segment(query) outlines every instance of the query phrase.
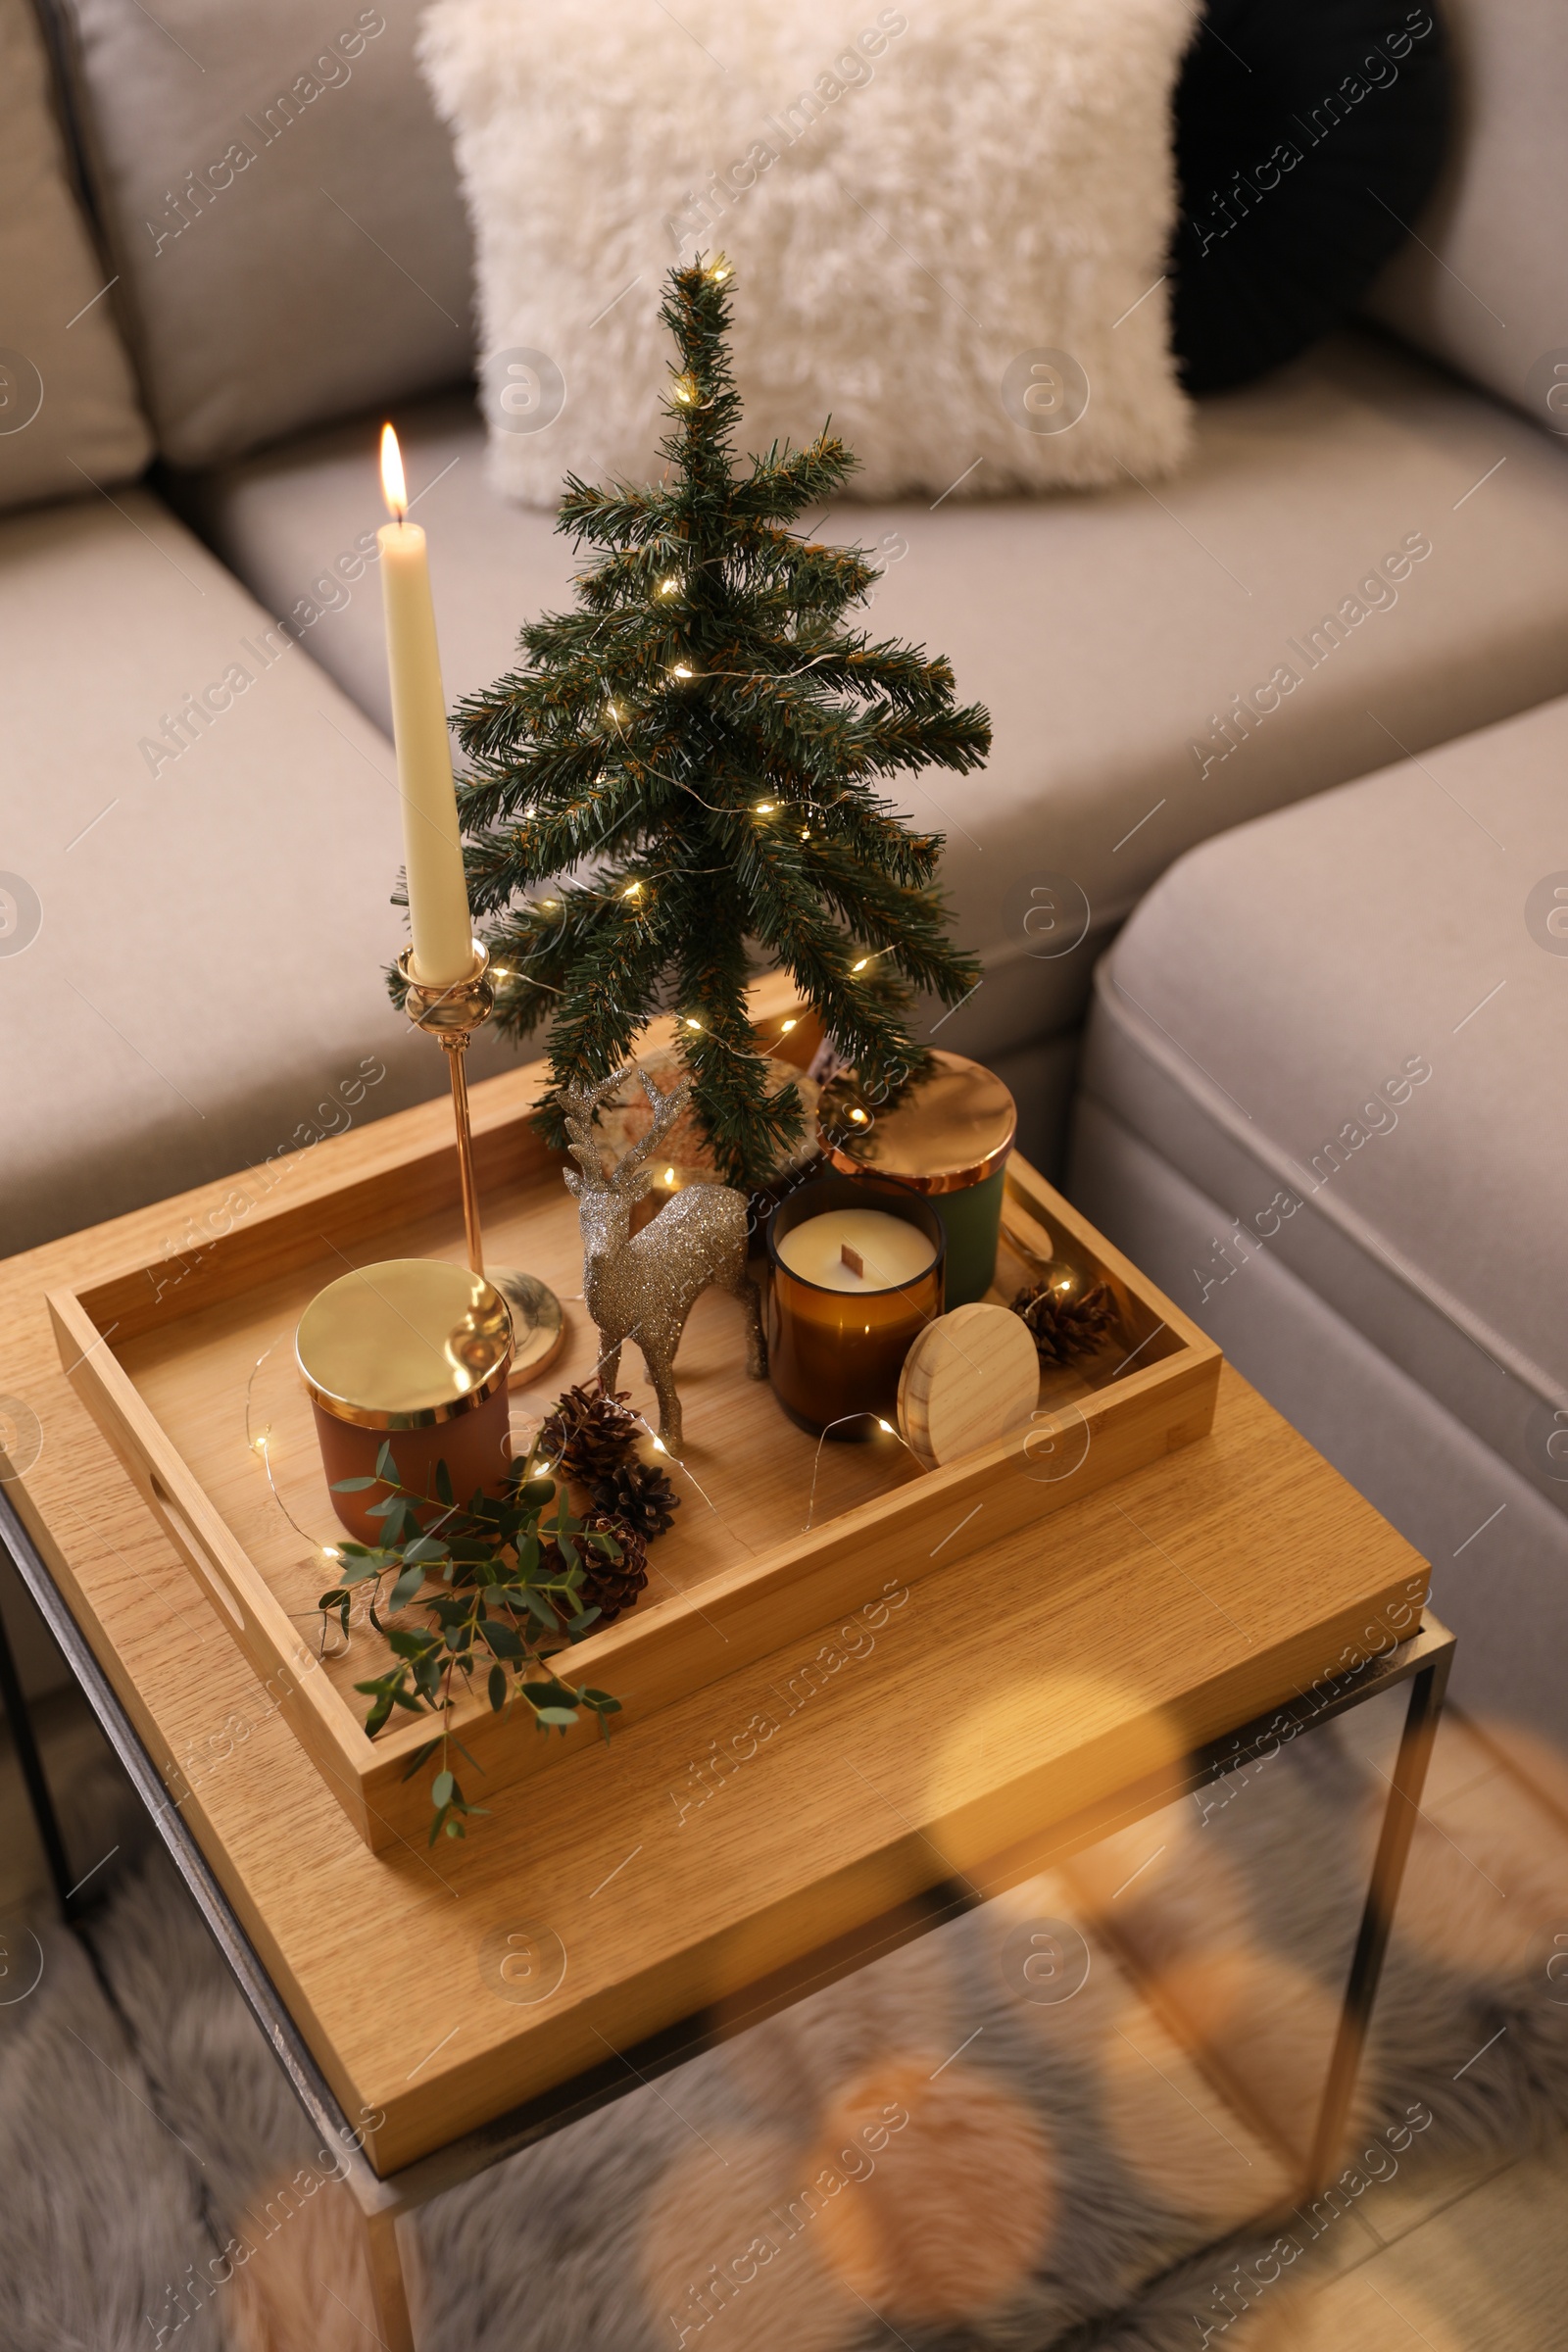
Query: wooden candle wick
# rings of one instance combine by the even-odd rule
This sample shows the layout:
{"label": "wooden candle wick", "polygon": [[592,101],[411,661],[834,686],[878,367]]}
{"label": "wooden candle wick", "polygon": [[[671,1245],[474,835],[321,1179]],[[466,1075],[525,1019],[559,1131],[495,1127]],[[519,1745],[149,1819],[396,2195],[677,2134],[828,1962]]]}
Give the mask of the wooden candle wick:
{"label": "wooden candle wick", "polygon": [[865,1270],[862,1256],[846,1243],[841,1246],[841,1259],[844,1265],[857,1276],[863,1279]]}

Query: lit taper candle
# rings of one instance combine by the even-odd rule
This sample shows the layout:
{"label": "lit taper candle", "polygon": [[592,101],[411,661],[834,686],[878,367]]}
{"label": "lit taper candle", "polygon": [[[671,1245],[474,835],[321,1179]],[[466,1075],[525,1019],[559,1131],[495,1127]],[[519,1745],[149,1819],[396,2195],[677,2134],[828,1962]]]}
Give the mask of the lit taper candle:
{"label": "lit taper candle", "polygon": [[426,988],[444,989],[469,977],[475,957],[464,868],[424,531],[407,519],[408,499],[400,449],[391,423],[383,427],[380,462],[383,491],[393,520],[380,528],[378,538],[395,745],[402,808],[414,976]]}

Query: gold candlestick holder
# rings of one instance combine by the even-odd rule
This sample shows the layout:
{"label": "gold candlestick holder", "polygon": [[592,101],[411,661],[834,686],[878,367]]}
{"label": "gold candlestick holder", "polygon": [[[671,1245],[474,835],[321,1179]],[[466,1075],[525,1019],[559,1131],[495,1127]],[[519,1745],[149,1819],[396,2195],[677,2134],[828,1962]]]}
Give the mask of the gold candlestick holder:
{"label": "gold candlestick holder", "polygon": [[475,940],[475,966],[466,978],[438,989],[423,984],[414,976],[412,947],[399,956],[398,967],[406,985],[405,1009],[412,1023],[438,1041],[446,1054],[454,1105],[461,1187],[469,1270],[488,1281],[508,1303],[514,1329],[513,1385],[526,1384],[545,1370],[559,1352],[564,1341],[564,1319],[559,1298],[539,1278],[515,1268],[485,1267],[466,1077],[466,1051],[472,1032],[490,1018],[496,995],[488,976],[489,953]]}

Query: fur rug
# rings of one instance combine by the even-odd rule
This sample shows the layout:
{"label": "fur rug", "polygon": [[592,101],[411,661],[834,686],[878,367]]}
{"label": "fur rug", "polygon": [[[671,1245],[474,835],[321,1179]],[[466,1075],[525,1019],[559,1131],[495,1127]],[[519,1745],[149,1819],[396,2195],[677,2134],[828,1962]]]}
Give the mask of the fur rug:
{"label": "fur rug", "polygon": [[[1174,2352],[1275,2314],[1360,2202],[1479,2154],[1512,2155],[1545,2143],[1568,2118],[1568,2003],[1546,1968],[1568,1916],[1568,1828],[1476,1747],[1469,1766],[1451,1741],[1444,1788],[1419,1828],[1354,2128],[1336,2187],[1258,2238],[1246,2220],[1279,2197],[1309,2117],[1383,1784],[1331,1730],[1097,1848],[1076,1865],[926,1937],[441,2200],[421,2216],[422,2344],[430,2352],[861,2352],[902,2342],[916,2352]],[[162,1856],[145,1852],[121,1881],[91,1935],[103,1984],[77,1938],[43,1922],[7,1924],[0,2008],[0,2344],[18,2352],[363,2352],[368,2308],[351,2210]],[[102,1829],[103,1790],[81,1795]]]}
{"label": "fur rug", "polygon": [[916,0],[906,10],[866,0],[685,0],[673,11],[639,0],[433,0],[421,35],[421,57],[440,111],[450,123],[475,236],[493,476],[504,493],[554,506],[564,473],[647,479],[654,471],[670,347],[656,311],[669,266],[722,248],[738,270],[736,359],[749,449],[813,436],[828,416],[861,459],[856,496],[982,495],[1166,474],[1187,453],[1191,417],[1169,355],[1164,269],[1176,212],[1169,113],[1175,76],[1198,17],[1197,0]]}

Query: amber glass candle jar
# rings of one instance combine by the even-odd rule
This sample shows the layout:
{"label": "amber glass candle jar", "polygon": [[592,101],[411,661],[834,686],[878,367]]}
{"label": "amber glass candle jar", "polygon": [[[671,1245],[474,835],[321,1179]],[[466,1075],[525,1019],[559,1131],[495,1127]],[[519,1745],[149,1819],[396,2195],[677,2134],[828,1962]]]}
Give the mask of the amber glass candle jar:
{"label": "amber glass candle jar", "polygon": [[[302,1315],[295,1340],[298,1364],[312,1401],[327,1483],[374,1475],[381,1446],[390,1442],[400,1486],[436,1502],[436,1463],[445,1461],[456,1501],[466,1504],[477,1491],[499,1494],[511,1459],[507,1380],[514,1346],[506,1301],[482,1277],[441,1260],[400,1259],[355,1269],[320,1291]],[[359,1542],[378,1544],[382,1522],[368,1515],[368,1506],[387,1497],[380,1488],[331,1495],[338,1518]]]}
{"label": "amber glass candle jar", "polygon": [[[769,1283],[766,1313],[770,1379],[780,1402],[793,1420],[813,1434],[863,1442],[874,1434],[876,1419],[894,1420],[903,1361],[917,1333],[942,1311],[946,1238],[941,1221],[924,1198],[897,1187],[833,1175],[808,1182],[779,1205],[768,1225]],[[888,1231],[883,1220],[893,1220],[908,1239]]]}
{"label": "amber glass candle jar", "polygon": [[1016,1104],[1003,1081],[982,1065],[947,1051],[932,1051],[933,1070],[891,1108],[879,1108],[858,1092],[852,1072],[832,1081],[819,1104],[819,1139],[834,1168],[885,1179],[928,1197],[947,1234],[946,1305],[949,1309],[984,1298],[995,1277],[1005,1167],[1016,1131]]}

